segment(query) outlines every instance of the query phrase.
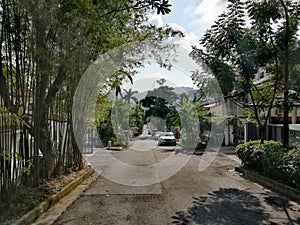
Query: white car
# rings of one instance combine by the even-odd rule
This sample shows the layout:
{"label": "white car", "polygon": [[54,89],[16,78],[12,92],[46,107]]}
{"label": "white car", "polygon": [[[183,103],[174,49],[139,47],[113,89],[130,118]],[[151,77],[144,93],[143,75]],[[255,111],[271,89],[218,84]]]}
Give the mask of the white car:
{"label": "white car", "polygon": [[159,147],[161,145],[171,145],[176,146],[176,140],[174,134],[171,132],[164,132],[162,133],[161,133],[158,139],[158,143]]}
{"label": "white car", "polygon": [[164,132],[156,131],[154,135],[154,140],[158,140],[160,136],[160,135]]}

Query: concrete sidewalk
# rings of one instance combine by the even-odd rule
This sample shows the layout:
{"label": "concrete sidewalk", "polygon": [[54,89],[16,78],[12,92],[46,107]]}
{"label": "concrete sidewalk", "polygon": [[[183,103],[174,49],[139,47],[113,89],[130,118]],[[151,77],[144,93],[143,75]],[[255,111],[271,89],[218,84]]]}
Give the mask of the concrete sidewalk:
{"label": "concrete sidewalk", "polygon": [[241,164],[241,160],[238,157],[235,152],[235,147],[233,146],[222,146],[220,150],[220,153],[224,154],[227,157],[239,163],[240,164]]}

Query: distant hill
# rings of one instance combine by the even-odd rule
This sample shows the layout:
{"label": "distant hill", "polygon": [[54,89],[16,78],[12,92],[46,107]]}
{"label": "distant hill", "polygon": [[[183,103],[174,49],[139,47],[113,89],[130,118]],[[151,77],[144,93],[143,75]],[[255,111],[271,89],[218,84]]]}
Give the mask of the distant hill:
{"label": "distant hill", "polygon": [[[194,97],[194,93],[197,93],[197,90],[190,87],[175,87],[173,91],[177,94],[179,95],[185,93],[189,95],[193,100]],[[148,92],[149,91],[146,91],[139,93],[133,95],[139,100],[140,100],[146,97],[146,96]]]}
{"label": "distant hill", "polygon": [[[173,91],[177,94],[179,95],[183,93],[184,93],[188,94],[191,98],[192,100],[194,97],[194,93],[197,93],[197,90],[192,88],[193,87],[175,87]],[[146,96],[148,92],[149,91],[143,91],[145,92],[140,92],[133,95],[135,97],[140,101],[141,100],[146,97]],[[114,93],[110,93],[112,94],[108,95],[108,99],[111,100],[115,100],[115,95]]]}

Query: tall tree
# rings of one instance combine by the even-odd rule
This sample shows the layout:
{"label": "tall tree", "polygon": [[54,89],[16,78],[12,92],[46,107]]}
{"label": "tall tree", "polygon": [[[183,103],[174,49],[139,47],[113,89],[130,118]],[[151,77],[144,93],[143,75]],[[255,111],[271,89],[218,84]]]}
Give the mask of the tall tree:
{"label": "tall tree", "polygon": [[284,26],[282,29],[282,38],[284,53],[283,61],[284,67],[283,78],[284,76],[284,83],[283,112],[283,145],[288,148],[289,142],[289,129],[288,124],[289,112],[291,108],[290,100],[289,99],[290,83],[289,78],[290,80],[290,48],[295,46],[295,37],[298,29],[300,17],[300,11],[299,7],[300,5],[298,1],[298,5],[292,1],[288,1],[280,0],[279,3],[283,11]]}
{"label": "tall tree", "polygon": [[129,90],[124,90],[125,92],[125,96],[124,94],[123,98],[125,101],[126,102],[129,104],[132,99],[135,103],[138,103],[138,99],[133,95],[138,93],[138,91],[132,91],[131,87]]}
{"label": "tall tree", "polygon": [[[227,96],[233,100],[237,101],[254,113],[256,121],[260,128],[261,138],[261,143],[265,141],[266,128],[276,96],[281,92],[288,89],[287,81],[282,85],[282,80],[288,72],[287,68],[290,66],[288,59],[290,56],[288,46],[294,51],[297,46],[295,41],[299,20],[299,2],[291,1],[271,1],[267,0],[255,1],[229,0],[227,11],[220,15],[219,18],[205,34],[200,43],[204,48],[204,50],[194,47],[191,56],[196,60],[206,63],[211,70],[216,74],[214,66],[217,62],[226,67],[235,74],[235,78],[234,91]],[[283,6],[288,6],[289,13],[293,18],[293,24],[282,23],[287,17]],[[219,78],[223,76],[221,71],[216,78],[223,87],[225,83]],[[250,20],[250,27],[246,23],[246,14]],[[285,64],[285,73],[282,69]],[[263,77],[268,80],[263,81]]]}
{"label": "tall tree", "polygon": [[[149,39],[153,45],[158,45],[164,38],[177,34],[171,28],[159,29],[147,24],[147,14],[155,11],[162,14],[170,13],[170,3],[165,0],[128,1],[116,0],[84,0],[66,1],[62,0],[44,1],[35,0],[30,1],[4,0],[0,2],[1,26],[1,58],[0,87],[1,105],[11,114],[18,118],[22,122],[24,131],[24,141],[27,133],[34,137],[34,148],[33,173],[36,178],[34,183],[38,184],[40,177],[48,177],[53,169],[58,153],[57,149],[63,140],[65,147],[61,152],[65,151],[69,155],[65,156],[69,167],[82,161],[80,152],[76,144],[72,130],[72,101],[78,83],[88,66],[102,54],[121,45]],[[62,131],[53,131],[53,121],[57,121],[62,124],[67,123],[67,137],[62,140],[53,140],[54,134]],[[133,61],[124,63],[123,73],[119,74],[120,80],[125,78],[135,66],[140,66],[142,62]],[[24,144],[28,157],[30,152],[28,143]],[[108,87],[112,87],[113,80],[107,82]],[[42,151],[43,159],[38,156],[38,151]],[[42,170],[37,169],[42,166]]]}
{"label": "tall tree", "polygon": [[[161,86],[159,87],[149,91],[148,92],[145,98],[141,100],[142,106],[148,108],[146,112],[146,117],[145,119],[152,116],[154,117],[158,117],[164,120],[165,120],[167,115],[172,111],[174,110],[174,106],[173,104],[177,101],[179,96],[174,92],[174,88],[173,87],[165,86]],[[161,79],[157,81],[161,85],[165,84],[165,79]]]}

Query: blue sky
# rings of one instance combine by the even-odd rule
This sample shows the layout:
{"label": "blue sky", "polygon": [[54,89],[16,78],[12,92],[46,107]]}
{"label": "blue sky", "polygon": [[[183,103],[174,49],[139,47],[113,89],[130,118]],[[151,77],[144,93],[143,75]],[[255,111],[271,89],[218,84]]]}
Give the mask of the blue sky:
{"label": "blue sky", "polygon": [[[210,27],[217,18],[225,9],[227,5],[227,0],[169,0],[172,5],[171,14],[162,16],[155,13],[149,16],[151,23],[159,27],[168,25],[176,29],[182,30],[185,34],[185,37],[178,42],[183,48],[188,50],[188,54],[191,50],[191,45],[197,44],[206,30]],[[145,68],[139,70],[139,74],[134,77],[134,85],[126,88],[131,88],[140,92],[144,90],[152,89],[157,87],[156,80],[164,77],[167,81],[167,85],[175,87],[181,86],[190,87],[196,87],[190,77],[191,73],[182,72],[181,68],[175,66],[170,72],[154,64],[148,65],[146,64]],[[184,61],[189,55],[184,54],[178,59]],[[194,68],[194,65],[190,66]]]}
{"label": "blue sky", "polygon": [[[160,27],[167,25],[167,24],[176,29],[182,30],[186,36],[178,42],[183,47],[191,51],[191,45],[197,45],[207,29],[209,29],[218,18],[218,15],[225,11],[229,0],[168,0],[172,5],[170,14],[162,16],[154,13],[149,16],[150,23]],[[151,84],[152,87],[157,79],[162,77],[180,86],[188,86],[195,87],[188,73],[183,74],[180,70],[174,70],[168,71],[160,68],[156,65],[151,65],[141,69],[139,74],[133,78],[140,81],[139,83]],[[147,78],[146,82],[141,81]],[[143,86],[138,89],[143,89]],[[300,30],[299,32],[299,38],[300,36]],[[152,80],[149,78],[152,77]]]}
{"label": "blue sky", "polygon": [[162,26],[168,24],[172,27],[182,29],[185,33],[186,37],[184,39],[186,46],[197,43],[199,39],[203,36],[204,32],[209,28],[218,17],[225,9],[228,3],[228,0],[170,0],[171,5],[172,3],[171,14],[162,16],[154,14],[150,16],[150,20],[154,25]]}

